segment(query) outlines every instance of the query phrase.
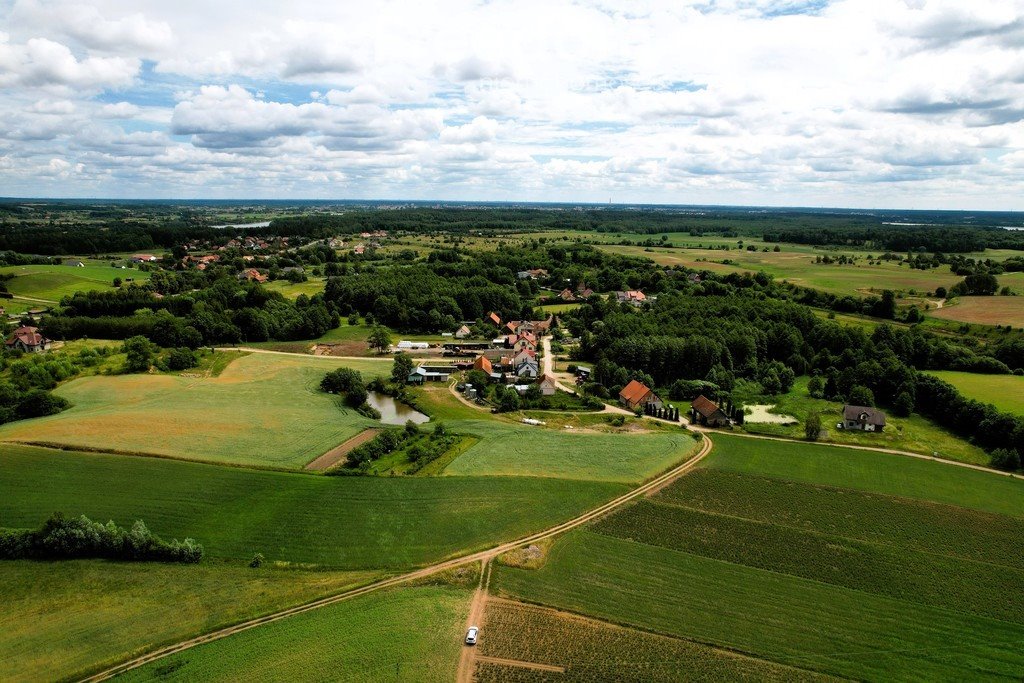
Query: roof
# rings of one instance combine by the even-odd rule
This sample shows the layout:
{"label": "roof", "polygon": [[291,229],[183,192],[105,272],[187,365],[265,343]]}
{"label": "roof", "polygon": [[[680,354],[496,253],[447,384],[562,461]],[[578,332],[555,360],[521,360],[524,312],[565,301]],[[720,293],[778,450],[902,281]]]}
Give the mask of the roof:
{"label": "roof", "polygon": [[494,324],[499,325],[501,324],[501,319],[495,312],[491,312],[487,314],[487,319],[491,320]]}
{"label": "roof", "polygon": [[26,346],[39,346],[49,341],[43,335],[39,333],[37,327],[23,326],[16,329],[8,339],[6,343],[12,346],[19,341]]}
{"label": "roof", "polygon": [[543,385],[544,384],[549,384],[553,386],[557,386],[557,380],[550,375],[546,374],[542,374],[539,379],[539,383]]}
{"label": "roof", "polygon": [[636,380],[632,380],[619,392],[619,397],[630,403],[634,404],[639,402],[652,391],[644,384]]}
{"label": "roof", "polygon": [[488,373],[492,372],[492,364],[485,356],[481,355],[475,359],[473,366],[475,370],[481,370]]}
{"label": "roof", "polygon": [[700,395],[691,402],[691,407],[701,415],[706,418],[712,418],[716,413],[720,413],[724,417],[724,413],[716,403],[702,395]]}
{"label": "roof", "polygon": [[851,421],[861,421],[864,415],[863,421],[869,424],[880,426],[885,426],[886,422],[886,417],[884,412],[872,407],[849,405],[845,405],[843,409],[843,414],[844,420]]}

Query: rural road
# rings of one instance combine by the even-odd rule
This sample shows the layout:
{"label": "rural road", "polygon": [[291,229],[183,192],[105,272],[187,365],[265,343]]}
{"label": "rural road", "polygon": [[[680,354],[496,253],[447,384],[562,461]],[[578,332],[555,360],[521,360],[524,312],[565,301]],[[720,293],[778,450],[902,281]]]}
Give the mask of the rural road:
{"label": "rural road", "polygon": [[[542,365],[542,373],[550,376],[555,379],[557,389],[569,393],[576,393],[576,390],[568,387],[560,381],[553,368],[553,362],[554,358],[550,346],[550,338],[546,336],[542,338],[542,348],[543,352]],[[634,413],[619,406],[606,403],[602,412],[606,413],[633,416]]]}
{"label": "rural road", "polygon": [[177,653],[245,631],[380,590],[400,585],[409,581],[425,578],[442,571],[478,562],[486,567],[494,558],[517,547],[556,536],[580,527],[638,498],[659,490],[695,467],[711,450],[713,443],[706,434],[701,434],[702,444],[697,454],[677,466],[622,495],[572,519],[536,533],[464,556],[447,560],[400,575],[384,579],[364,586],[250,620],[174,644],[137,657],[83,679],[80,683],[90,683],[108,680],[115,676]]}
{"label": "rural road", "polygon": [[[474,594],[463,633],[467,631],[470,626],[478,626],[482,632],[490,578],[491,567],[490,560],[484,560],[482,564],[479,584]],[[463,642],[456,679],[457,683],[472,683],[477,655],[477,646],[471,646]]]}
{"label": "rural road", "polygon": [[237,347],[215,347],[214,350],[220,352],[246,352],[260,354],[267,354],[306,358],[313,358],[331,360],[364,361],[383,361],[392,362],[392,357],[382,357],[368,356],[362,357],[340,356],[328,356],[324,355],[320,356],[312,354],[298,353],[257,348],[251,347],[239,346]]}

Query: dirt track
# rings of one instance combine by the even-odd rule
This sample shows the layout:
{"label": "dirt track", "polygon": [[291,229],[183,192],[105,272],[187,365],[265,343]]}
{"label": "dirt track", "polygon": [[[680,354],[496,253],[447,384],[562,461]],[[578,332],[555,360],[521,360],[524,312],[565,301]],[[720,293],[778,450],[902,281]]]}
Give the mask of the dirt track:
{"label": "dirt track", "polygon": [[558,666],[508,659],[484,656],[477,656],[475,661],[497,664],[501,665],[547,672],[564,673],[566,668]]}
{"label": "dirt track", "polygon": [[637,498],[659,489],[669,482],[693,469],[711,450],[713,443],[706,435],[702,435],[703,441],[701,449],[694,457],[627,493],[597,507],[573,519],[537,533],[462,557],[444,561],[401,575],[385,579],[351,590],[221,629],[159,649],[132,659],[83,679],[83,683],[109,680],[117,675],[171,655],[257,627],[383,589],[397,586],[412,580],[424,578],[445,570],[477,562],[485,565],[499,555],[520,546],[558,535],[582,526],[612,511]]}
{"label": "dirt track", "polygon": [[343,460],[348,453],[355,448],[370,440],[379,433],[382,429],[369,428],[350,438],[338,446],[321,455],[307,464],[304,468],[305,470],[320,471],[327,469]]}

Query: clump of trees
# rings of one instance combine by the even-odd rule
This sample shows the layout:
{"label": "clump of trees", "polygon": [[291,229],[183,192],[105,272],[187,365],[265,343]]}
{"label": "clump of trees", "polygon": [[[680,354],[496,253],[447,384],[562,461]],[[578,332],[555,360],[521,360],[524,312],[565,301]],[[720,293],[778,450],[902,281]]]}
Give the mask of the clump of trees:
{"label": "clump of trees", "polygon": [[341,467],[330,471],[331,474],[366,474],[370,469],[373,462],[387,455],[404,449],[412,467],[407,471],[412,474],[453,447],[459,438],[442,423],[437,423],[431,432],[425,432],[410,420],[402,429],[390,429],[383,431],[366,443],[359,446],[348,453],[345,461]]}
{"label": "clump of trees", "polygon": [[359,372],[352,369],[343,367],[331,371],[325,374],[320,384],[320,389],[328,393],[339,394],[343,395],[345,403],[354,409],[362,409],[366,404],[368,396],[368,390]]}
{"label": "clump of trees", "polygon": [[191,539],[166,541],[151,533],[141,520],[135,522],[129,530],[118,526],[111,520],[106,524],[93,521],[83,515],[76,518],[68,518],[56,512],[37,530],[0,531],[0,559],[32,559],[49,560],[94,558],[127,561],[153,561],[177,563],[199,563],[204,555],[203,546]]}

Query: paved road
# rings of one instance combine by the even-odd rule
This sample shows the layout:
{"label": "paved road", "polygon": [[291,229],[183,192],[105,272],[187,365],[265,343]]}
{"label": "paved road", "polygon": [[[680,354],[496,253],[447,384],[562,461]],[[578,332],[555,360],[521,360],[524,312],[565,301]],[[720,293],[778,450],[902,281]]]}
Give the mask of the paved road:
{"label": "paved road", "polygon": [[400,585],[406,582],[427,577],[442,571],[478,562],[485,566],[497,556],[521,546],[556,536],[577,528],[611,512],[623,505],[657,490],[694,468],[711,450],[713,443],[707,435],[702,435],[703,442],[700,450],[694,457],[632,490],[573,519],[536,533],[458,558],[447,560],[400,575],[385,579],[354,589],[208,633],[140,656],[83,679],[81,683],[89,683],[108,680],[117,675],[171,655],[254,628],[380,590]]}

